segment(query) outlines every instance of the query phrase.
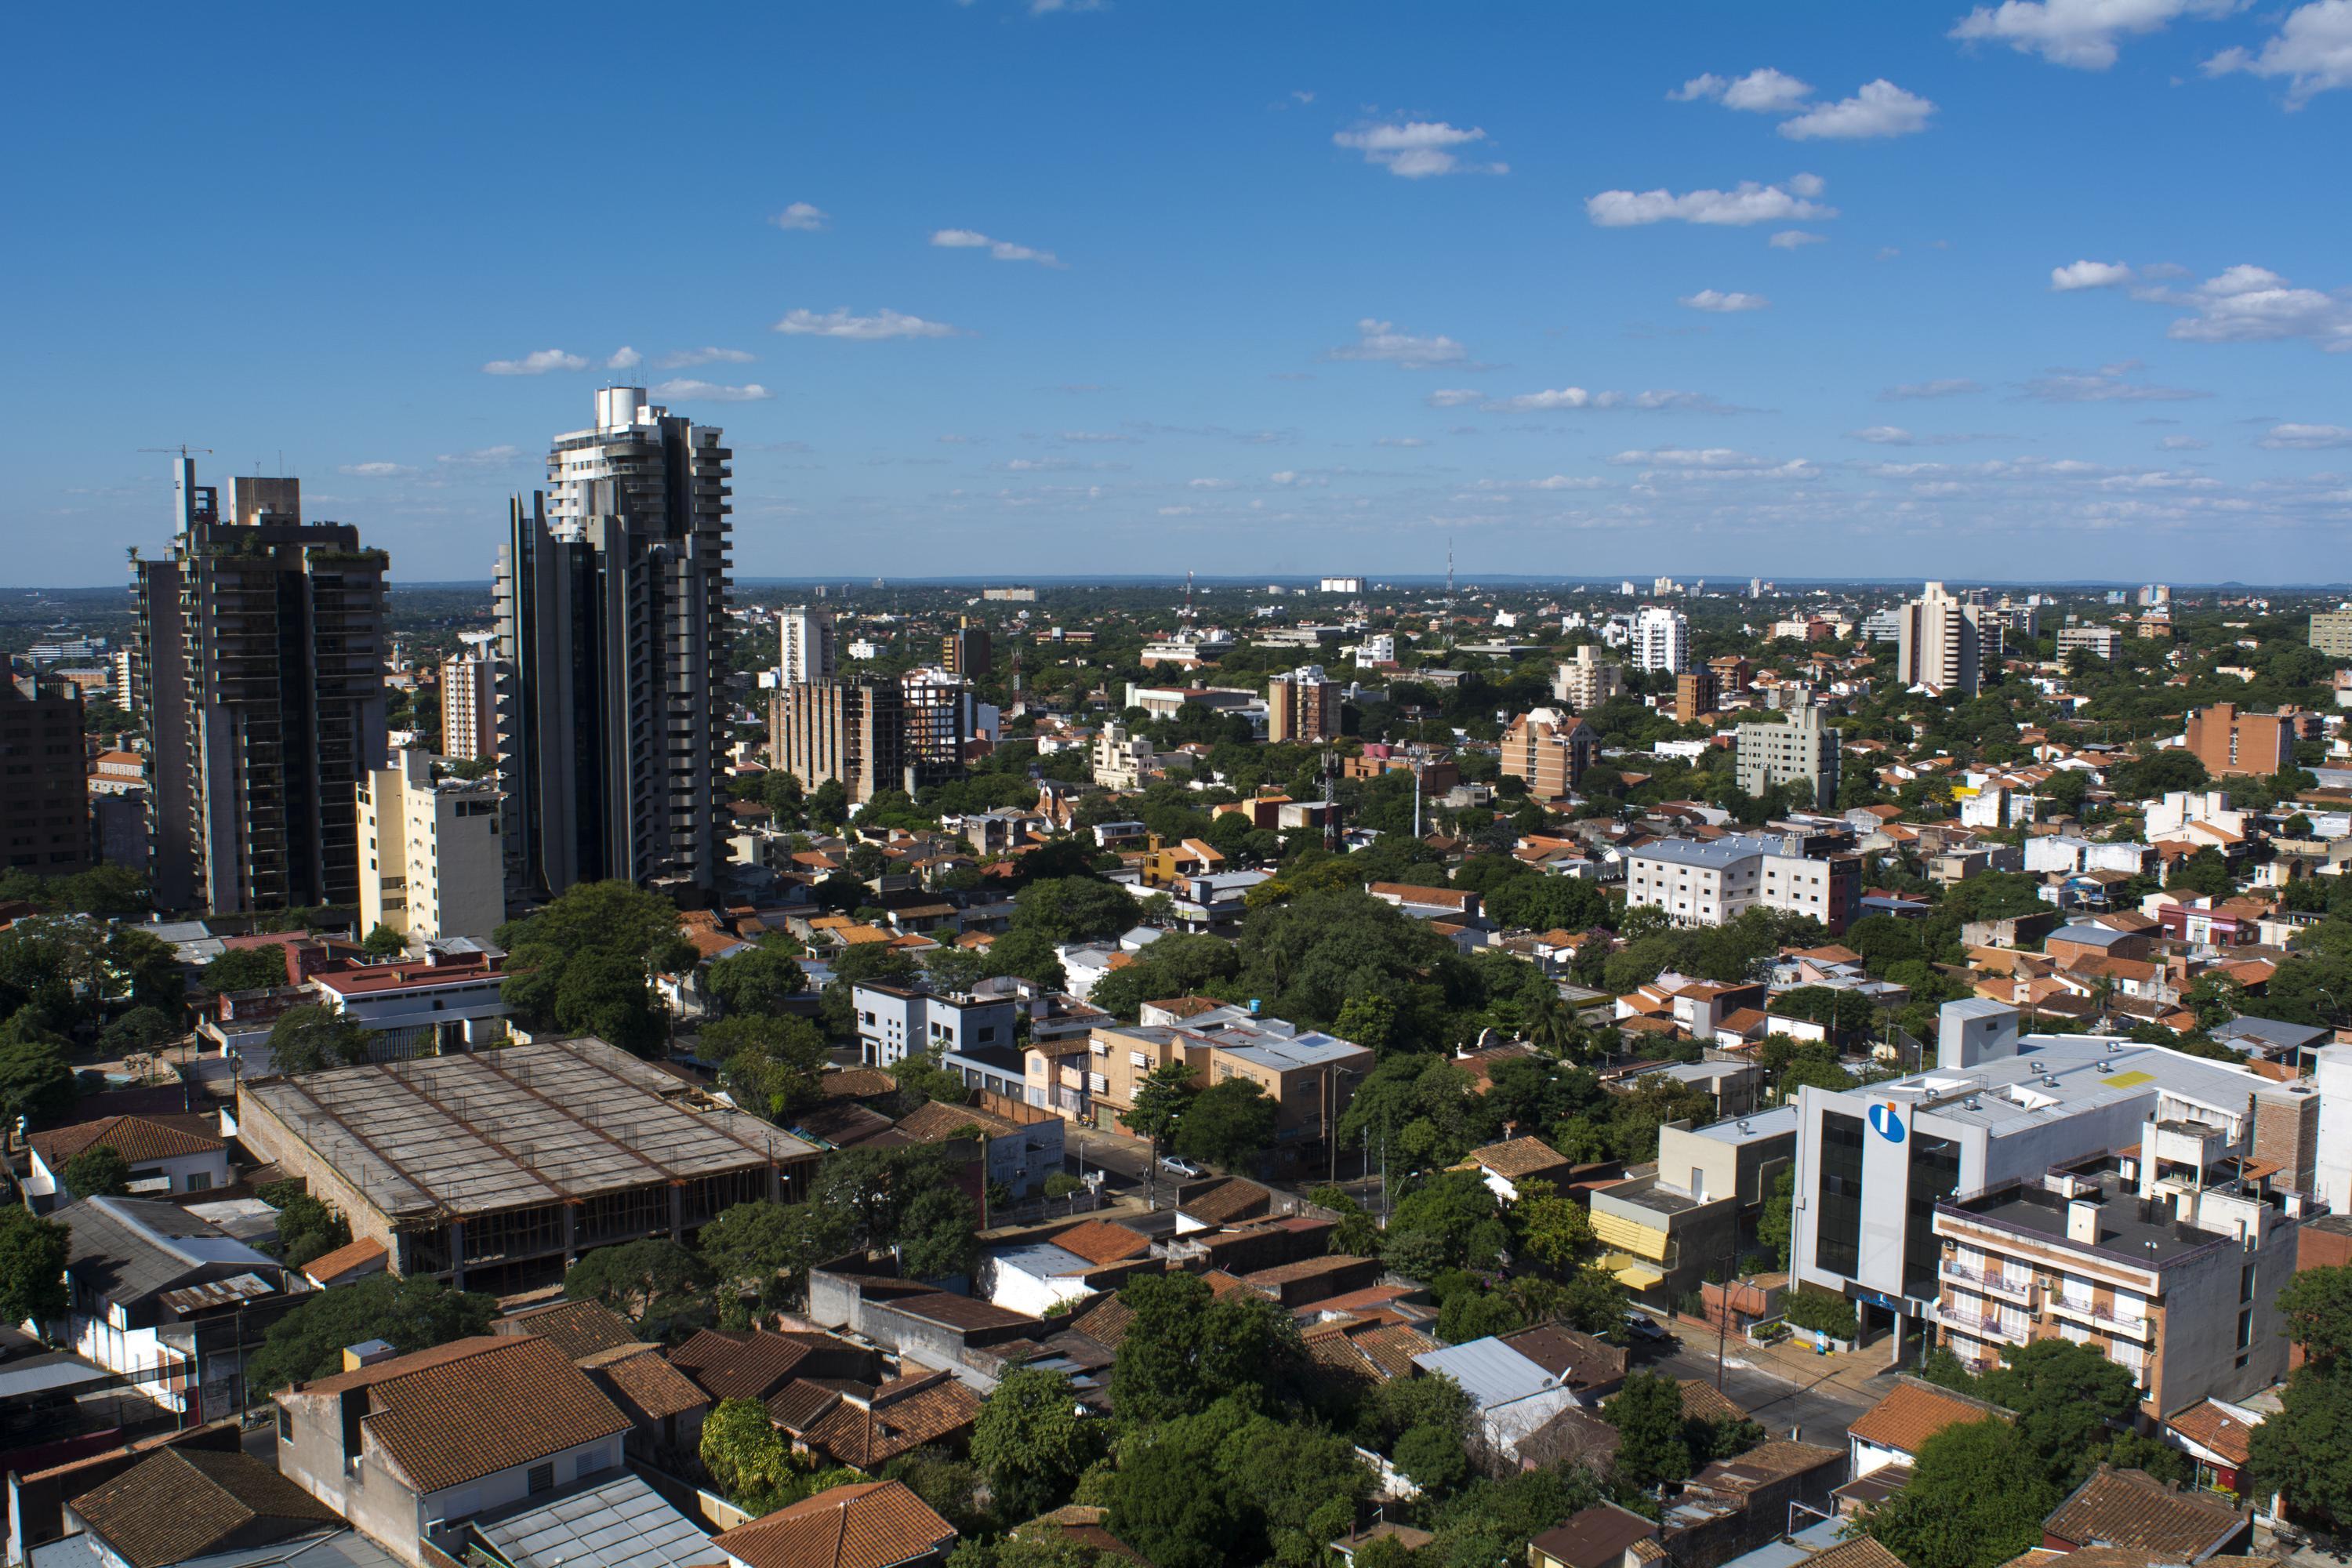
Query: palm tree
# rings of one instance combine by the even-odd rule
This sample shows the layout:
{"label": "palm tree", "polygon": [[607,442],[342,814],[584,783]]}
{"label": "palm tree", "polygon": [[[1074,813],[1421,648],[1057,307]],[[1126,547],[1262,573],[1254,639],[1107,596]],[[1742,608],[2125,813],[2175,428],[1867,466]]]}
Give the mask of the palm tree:
{"label": "palm tree", "polygon": [[1548,986],[1526,1006],[1526,1037],[1531,1045],[1557,1058],[1569,1058],[1581,1042],[1581,1028],[1574,1008],[1560,996],[1557,990]]}

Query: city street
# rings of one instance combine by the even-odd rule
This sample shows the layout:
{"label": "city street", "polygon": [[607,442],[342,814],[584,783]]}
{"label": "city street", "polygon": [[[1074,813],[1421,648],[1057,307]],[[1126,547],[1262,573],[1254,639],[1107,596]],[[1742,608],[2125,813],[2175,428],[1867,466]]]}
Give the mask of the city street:
{"label": "city street", "polygon": [[[1841,1356],[1817,1357],[1780,1349],[1764,1351],[1735,1338],[1725,1348],[1723,1391],[1776,1436],[1794,1432],[1803,1440],[1833,1447],[1843,1444],[1845,1428],[1895,1384],[1893,1373],[1884,1366],[1884,1346],[1872,1346]],[[1651,1361],[1636,1356],[1637,1367],[1715,1383],[1717,1341],[1701,1330],[1679,1331],[1683,1342],[1675,1351]]]}

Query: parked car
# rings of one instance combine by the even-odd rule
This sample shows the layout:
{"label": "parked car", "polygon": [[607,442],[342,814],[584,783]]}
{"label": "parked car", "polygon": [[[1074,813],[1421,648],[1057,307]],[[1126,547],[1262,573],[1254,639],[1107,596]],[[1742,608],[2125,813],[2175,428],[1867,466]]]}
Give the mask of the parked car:
{"label": "parked car", "polygon": [[1644,1313],[1635,1310],[1626,1312],[1625,1324],[1627,1331],[1633,1339],[1659,1345],[1675,1343],[1675,1336],[1664,1327]]}
{"label": "parked car", "polygon": [[1196,1178],[1207,1174],[1205,1168],[1194,1161],[1174,1154],[1168,1154],[1160,1157],[1158,1163],[1160,1169],[1174,1174],[1190,1178]]}

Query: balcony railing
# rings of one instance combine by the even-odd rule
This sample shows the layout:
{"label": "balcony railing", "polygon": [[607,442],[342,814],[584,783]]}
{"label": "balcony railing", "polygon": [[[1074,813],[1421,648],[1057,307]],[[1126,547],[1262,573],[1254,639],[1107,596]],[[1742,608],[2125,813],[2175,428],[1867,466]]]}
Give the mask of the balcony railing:
{"label": "balcony railing", "polygon": [[2152,1334],[2152,1322],[2147,1318],[2124,1316],[2088,1302],[2074,1301],[2054,1294],[2046,1302],[2047,1310],[2056,1316],[2094,1326],[2110,1334],[2144,1342]]}
{"label": "balcony railing", "polygon": [[2022,1342],[2027,1335],[2005,1328],[1999,1315],[1987,1315],[1964,1302],[1939,1302],[1936,1311],[1937,1321],[1948,1327],[1976,1337],[2009,1342]]}
{"label": "balcony railing", "polygon": [[2015,1277],[1971,1268],[1948,1259],[1938,1266],[1938,1278],[1988,1294],[1999,1296],[2029,1307],[2033,1304],[2035,1287],[2031,1276]]}

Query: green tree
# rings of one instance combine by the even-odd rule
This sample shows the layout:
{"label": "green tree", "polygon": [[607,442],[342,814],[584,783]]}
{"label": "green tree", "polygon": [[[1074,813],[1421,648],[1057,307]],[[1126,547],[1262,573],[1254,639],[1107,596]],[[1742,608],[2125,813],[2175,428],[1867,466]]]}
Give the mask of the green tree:
{"label": "green tree", "polygon": [[65,1163],[58,1174],[63,1184],[76,1199],[96,1196],[121,1196],[128,1194],[132,1171],[127,1159],[113,1146],[100,1143],[89,1146]]}
{"label": "green tree", "polygon": [[391,959],[399,957],[406,951],[406,940],[402,934],[380,921],[367,934],[362,943],[362,951],[371,956],[380,959]]}
{"label": "green tree", "polygon": [[2017,1428],[2058,1479],[2070,1488],[2086,1477],[2108,1445],[2113,1430],[2126,1424],[2139,1405],[2139,1392],[2131,1373],[2093,1347],[2055,1338],[2001,1347],[2002,1365],[1978,1377],[1979,1394],[2017,1413]]}
{"label": "green tree", "polygon": [[1274,1141],[1278,1107],[1255,1081],[1236,1076],[1194,1094],[1178,1123],[1175,1142],[1178,1152],[1189,1157],[1230,1168],[1248,1165]]}
{"label": "green tree", "polygon": [[986,1477],[993,1502],[1003,1517],[1032,1518],[1066,1503],[1077,1479],[1098,1455],[1097,1424],[1082,1414],[1076,1387],[1059,1372],[1032,1368],[1009,1373],[982,1405],[971,1436],[971,1456]]}
{"label": "green tree", "polygon": [[1114,937],[1137,924],[1139,911],[1134,896],[1120,886],[1089,876],[1032,880],[1023,887],[1016,900],[1012,929],[1015,931],[1032,931],[1055,942],[1087,942]]}
{"label": "green tree", "polygon": [[684,971],[698,956],[680,932],[677,909],[666,898],[621,880],[576,884],[532,915],[499,927],[496,940],[509,954],[501,995],[524,1026],[590,1034],[644,1056],[656,1049],[666,1034],[663,1016],[651,990],[652,974]]}
{"label": "green tree", "polygon": [[326,1204],[299,1189],[295,1183],[278,1184],[263,1199],[276,1206],[275,1226],[279,1257],[289,1267],[299,1268],[352,1240],[349,1223]]}
{"label": "green tree", "polygon": [[65,1317],[70,1301],[64,1276],[69,1254],[68,1226],[36,1216],[16,1204],[0,1205],[0,1319],[11,1324],[31,1322],[47,1337],[47,1325]]}
{"label": "green tree", "polygon": [[1793,1167],[1784,1167],[1775,1179],[1773,1187],[1763,1206],[1757,1226],[1757,1237],[1759,1245],[1771,1249],[1777,1259],[1777,1267],[1784,1270],[1789,1268],[1793,1231],[1792,1223],[1794,1184]]}
{"label": "green tree", "polygon": [[763,945],[720,959],[710,964],[702,984],[728,1015],[775,1016],[784,1011],[790,999],[806,990],[806,975],[794,958],[779,949]]}
{"label": "green tree", "polygon": [[1195,1069],[1179,1058],[1152,1069],[1134,1090],[1130,1108],[1122,1119],[1129,1131],[1148,1140],[1154,1161],[1178,1129],[1194,1093],[1191,1085],[1196,1075]]}
{"label": "green tree", "polygon": [[295,1382],[324,1377],[339,1368],[343,1347],[380,1338],[403,1354],[485,1332],[499,1311],[496,1299],[490,1295],[456,1291],[427,1276],[398,1276],[381,1272],[351,1284],[303,1296],[287,1314],[266,1331],[263,1345],[247,1362],[247,1386],[255,1395],[273,1392]]}
{"label": "green tree", "polygon": [[2352,1523],[2352,1380],[2340,1366],[2309,1363],[2294,1371],[2281,1395],[2281,1410],[2253,1428],[2250,1437],[2250,1461],[2244,1484],[2252,1495],[2277,1494],[2294,1516],[2338,1531]]}
{"label": "green tree", "polygon": [[356,1065],[369,1060],[374,1034],[353,1016],[322,1005],[307,1004],[289,1008],[272,1024],[268,1041],[273,1070],[289,1076],[299,1076],[336,1067]]}
{"label": "green tree", "polygon": [[716,1489],[730,1502],[757,1517],[771,1513],[810,1494],[808,1468],[795,1458],[764,1407],[756,1401],[738,1398],[719,1401],[704,1418],[698,1440],[698,1455]]}
{"label": "green tree", "polygon": [[1514,1254],[1554,1273],[1561,1273],[1574,1267],[1592,1250],[1595,1239],[1588,1208],[1558,1194],[1550,1183],[1533,1180],[1519,1186],[1519,1200],[1511,1206],[1507,1217],[1515,1238]]}
{"label": "green tree", "polygon": [[160,1007],[136,1005],[108,1025],[100,1037],[101,1048],[121,1058],[151,1052],[180,1033],[180,1026],[173,1017]]}
{"label": "green tree", "polygon": [[0,1027],[0,1111],[12,1124],[19,1120],[35,1128],[63,1118],[78,1097],[74,1075],[58,1044],[41,1037],[7,1037],[7,1028],[18,1021],[15,1017]]}
{"label": "green tree", "polygon": [[1197,1275],[1170,1274],[1134,1279],[1122,1288],[1118,1297],[1133,1314],[1118,1351],[1112,1375],[1113,1401],[1124,1419],[1149,1422],[1199,1411],[1237,1389],[1281,1387],[1296,1372],[1302,1355],[1297,1325],[1271,1301],[1253,1292],[1234,1292],[1221,1300]]}
{"label": "green tree", "polygon": [[199,976],[205,989],[216,994],[284,986],[289,984],[285,948],[274,942],[268,945],[227,950],[207,963]]}
{"label": "green tree", "polygon": [[1500,1268],[1511,1240],[1496,1196],[1477,1171],[1445,1171],[1395,1203],[1385,1235],[1383,1254],[1399,1272],[1425,1280],[1441,1270],[1465,1268],[1493,1271]]}
{"label": "green tree", "polygon": [[827,1053],[823,1035],[805,1019],[736,1015],[702,1026],[697,1047],[704,1056],[721,1061],[726,1085],[740,1105],[779,1121],[803,1110],[819,1099]]}
{"label": "green tree", "polygon": [[978,1218],[972,1202],[958,1188],[935,1184],[917,1193],[907,1205],[898,1236],[902,1273],[916,1279],[934,1279],[969,1274],[978,1260]]}
{"label": "green tree", "polygon": [[2043,1521],[2065,1494],[2052,1479],[2042,1458],[2016,1426],[1995,1418],[1947,1427],[1922,1445],[1910,1482],[1866,1516],[1864,1530],[1912,1568],[1997,1568],[2042,1543]]}
{"label": "green tree", "polygon": [[1601,1414],[1619,1433],[1620,1444],[1615,1463],[1619,1476],[1642,1488],[1684,1479],[1693,1472],[1693,1458],[1685,1436],[1680,1386],[1675,1379],[1663,1373],[1637,1372],[1628,1374],[1619,1393],[1603,1402]]}
{"label": "green tree", "polygon": [[803,1295],[809,1268],[842,1253],[848,1245],[848,1226],[844,1216],[809,1203],[788,1205],[757,1201],[739,1204],[722,1212],[699,1232],[696,1246],[721,1299],[722,1317],[729,1300],[768,1310],[791,1305]]}
{"label": "green tree", "polygon": [[679,1244],[658,1237],[604,1247],[586,1253],[564,1273],[562,1289],[567,1300],[597,1301],[657,1340],[681,1337],[709,1317],[711,1274],[701,1259]]}
{"label": "green tree", "polygon": [[2352,1347],[2352,1266],[2308,1268],[2296,1272],[2278,1293],[2277,1305],[2290,1339],[2304,1346],[2308,1363],[2334,1364]]}

